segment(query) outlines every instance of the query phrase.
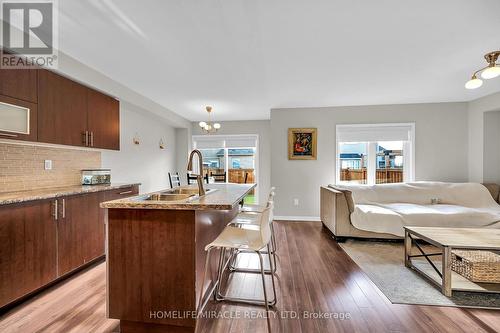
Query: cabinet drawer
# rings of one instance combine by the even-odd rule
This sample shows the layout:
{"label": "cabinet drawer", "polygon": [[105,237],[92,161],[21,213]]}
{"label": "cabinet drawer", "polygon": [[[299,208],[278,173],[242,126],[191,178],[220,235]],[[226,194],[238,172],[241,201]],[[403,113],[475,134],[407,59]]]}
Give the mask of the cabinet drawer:
{"label": "cabinet drawer", "polygon": [[132,196],[139,194],[139,189],[137,185],[133,185],[135,186],[126,187],[118,189],[107,191],[106,190],[105,197],[105,201],[115,200],[117,199],[124,198]]}

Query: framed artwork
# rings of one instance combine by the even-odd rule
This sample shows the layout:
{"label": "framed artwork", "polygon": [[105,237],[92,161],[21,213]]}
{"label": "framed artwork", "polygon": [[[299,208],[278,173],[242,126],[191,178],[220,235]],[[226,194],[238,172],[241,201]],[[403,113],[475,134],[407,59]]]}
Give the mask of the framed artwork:
{"label": "framed artwork", "polygon": [[289,160],[317,160],[317,128],[288,128],[288,156]]}

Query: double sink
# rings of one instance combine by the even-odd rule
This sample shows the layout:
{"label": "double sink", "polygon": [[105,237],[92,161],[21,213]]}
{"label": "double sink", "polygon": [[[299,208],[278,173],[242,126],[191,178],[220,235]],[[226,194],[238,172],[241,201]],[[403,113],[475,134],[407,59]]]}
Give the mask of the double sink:
{"label": "double sink", "polygon": [[[187,201],[199,197],[198,189],[194,188],[176,188],[169,190],[160,192],[147,195],[141,198],[142,200],[151,201]],[[205,189],[205,196],[216,190],[213,189]]]}

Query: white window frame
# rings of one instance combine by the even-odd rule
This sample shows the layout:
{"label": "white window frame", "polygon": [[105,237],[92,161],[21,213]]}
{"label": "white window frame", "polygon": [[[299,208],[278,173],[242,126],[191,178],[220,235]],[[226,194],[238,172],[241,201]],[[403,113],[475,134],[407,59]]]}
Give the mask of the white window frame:
{"label": "white window frame", "polygon": [[[415,180],[415,123],[375,123],[373,124],[340,124],[336,125],[336,149],[335,153],[336,165],[336,184],[346,184],[340,180],[341,163],[340,158],[340,150],[339,129],[359,128],[382,127],[397,127],[406,126],[410,128],[409,135],[409,141],[404,141],[403,148],[403,157],[404,161],[403,172],[403,183],[411,182]],[[368,163],[367,166],[367,185],[374,185],[376,182],[376,148],[377,142],[372,141],[367,144]],[[361,140],[358,142],[366,142]],[[384,141],[383,139],[378,141]]]}

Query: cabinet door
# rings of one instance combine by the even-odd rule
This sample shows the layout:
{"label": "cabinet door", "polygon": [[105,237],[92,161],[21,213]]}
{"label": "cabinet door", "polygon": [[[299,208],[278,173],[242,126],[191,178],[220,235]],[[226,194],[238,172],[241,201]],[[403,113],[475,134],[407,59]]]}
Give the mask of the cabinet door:
{"label": "cabinet door", "polygon": [[22,100],[34,103],[37,103],[37,69],[0,69],[0,95],[3,95]]}
{"label": "cabinet door", "polygon": [[16,99],[6,96],[0,95],[0,138],[4,138],[18,140],[37,141],[37,104],[32,103],[22,100]]}
{"label": "cabinet door", "polygon": [[92,147],[117,150],[120,150],[120,131],[119,108],[119,101],[111,97],[94,90],[88,88],[88,129],[91,135],[90,144]]}
{"label": "cabinet door", "polygon": [[104,213],[98,204],[103,201],[104,193],[102,192],[86,195],[86,202],[88,209],[85,224],[86,225],[87,241],[84,256],[84,261],[87,262],[97,258],[105,254],[105,224]]}
{"label": "cabinet door", "polygon": [[103,222],[100,218],[99,204],[101,195],[98,191],[97,193],[92,193],[65,197],[60,199],[59,210],[58,231],[58,275],[60,276],[65,274],[104,254],[104,231]]}
{"label": "cabinet door", "polygon": [[77,83],[52,72],[45,70],[39,70],[38,77],[38,141],[52,143],[79,146],[85,146],[85,132],[87,129],[87,88]]}
{"label": "cabinet door", "polygon": [[43,286],[56,278],[56,262],[57,258],[56,245],[56,223],[52,216],[54,209],[53,201],[37,201],[32,203],[8,205],[0,207],[0,307]]}

